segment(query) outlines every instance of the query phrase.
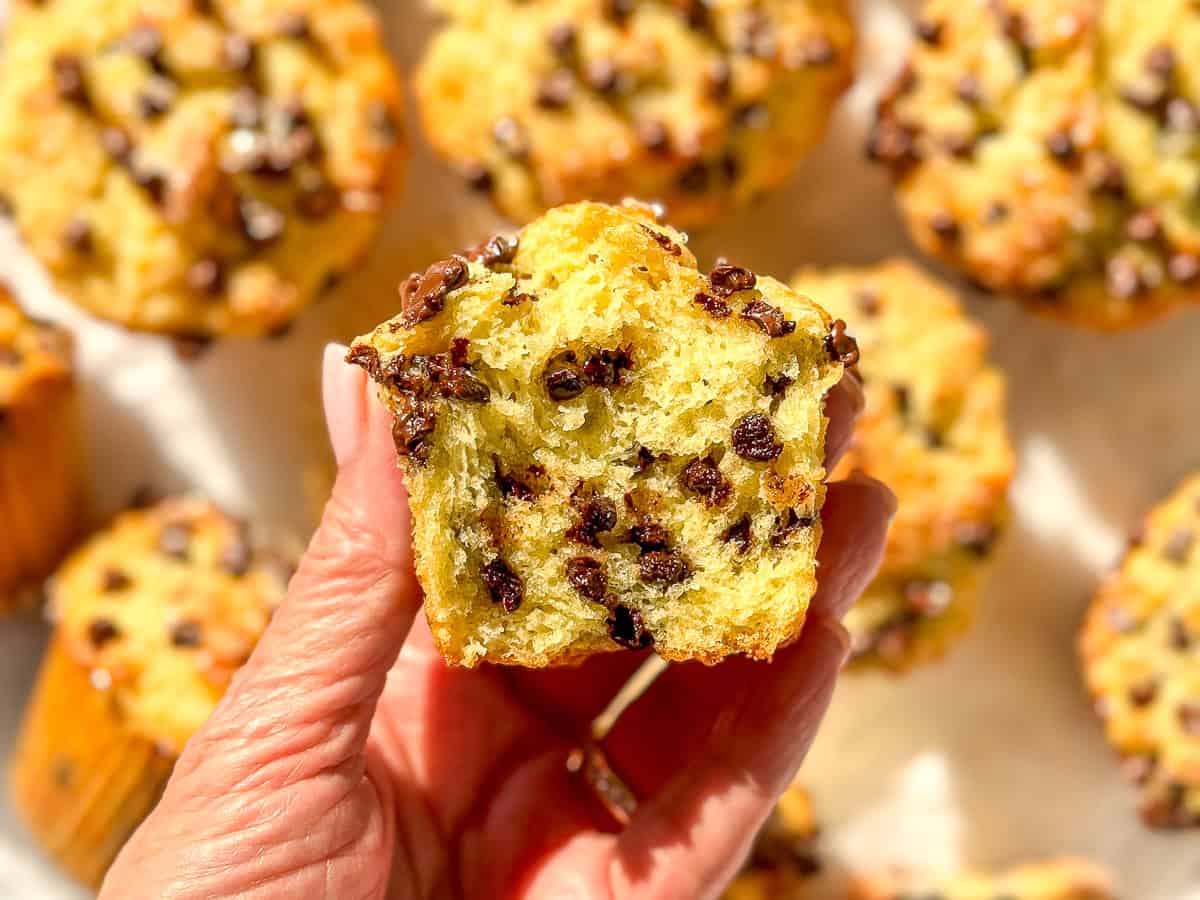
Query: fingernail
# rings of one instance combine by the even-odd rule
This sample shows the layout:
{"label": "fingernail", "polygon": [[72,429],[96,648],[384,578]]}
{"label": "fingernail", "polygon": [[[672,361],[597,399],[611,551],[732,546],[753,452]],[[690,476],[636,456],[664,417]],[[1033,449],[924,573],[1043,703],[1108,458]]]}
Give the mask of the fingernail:
{"label": "fingernail", "polygon": [[345,359],[348,347],[337,343],[330,343],[325,348],[323,357],[322,392],[326,422],[335,459],[340,468],[357,453],[362,440],[362,432],[356,425],[361,419],[364,373],[358,368],[347,363]]}

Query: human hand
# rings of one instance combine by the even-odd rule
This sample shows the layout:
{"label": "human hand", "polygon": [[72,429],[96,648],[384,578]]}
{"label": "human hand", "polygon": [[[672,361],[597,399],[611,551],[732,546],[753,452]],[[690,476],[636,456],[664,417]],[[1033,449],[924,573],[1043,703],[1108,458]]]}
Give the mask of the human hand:
{"label": "human hand", "polygon": [[[818,588],[801,637],[768,664],[735,657],[711,668],[697,663],[672,664],[622,716],[604,740],[604,753],[640,802],[628,825],[620,826],[564,762],[647,653],[612,653],[570,669],[450,668],[443,662],[419,613],[422,594],[412,566],[408,505],[391,440],[389,415],[372,397],[363,371],[343,364],[344,347],[326,352],[324,382],[326,414],[339,471],[333,495],[281,608],[212,717],[186,746],[160,804],[127,844],[105,880],[100,900],[148,898],[301,898],[466,897],[695,898],[716,896],[739,866],[757,829],[807,753],[847,651],[847,635],[838,622],[877,568],[895,499],[879,483],[860,477],[828,486]],[[845,446],[861,403],[861,385],[850,375],[830,395],[829,468]]]}

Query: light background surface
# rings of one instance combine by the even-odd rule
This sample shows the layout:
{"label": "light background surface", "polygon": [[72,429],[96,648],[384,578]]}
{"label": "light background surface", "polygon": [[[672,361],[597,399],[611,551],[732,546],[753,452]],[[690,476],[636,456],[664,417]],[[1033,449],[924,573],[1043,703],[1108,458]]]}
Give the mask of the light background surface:
{"label": "light background surface", "polygon": [[[1154,834],[1137,823],[1134,790],[1123,780],[1089,707],[1077,673],[1074,637],[1087,600],[1144,510],[1200,462],[1200,430],[1195,421],[1200,377],[1200,310],[1127,334],[1102,337],[1034,319],[1002,301],[970,298],[970,309],[994,334],[993,356],[1010,377],[1010,412],[1020,468],[1013,488],[1014,516],[976,630],[945,662],[901,679],[867,674],[844,679],[805,772],[825,826],[825,845],[839,865],[1001,865],[1065,853],[1089,855],[1117,872],[1126,900],[1200,900],[1200,833]],[[195,363],[181,363],[165,340],[129,334],[86,317],[54,295],[45,277],[0,224],[0,273],[35,312],[68,324],[76,330],[97,519],[115,512],[139,485],[198,489],[278,532],[304,537],[319,505],[330,467],[319,407],[318,364],[325,341],[350,338],[396,310],[395,286],[406,273],[506,226],[429,157],[410,109],[412,152],[402,201],[368,263],[281,341],[220,343]],[[829,136],[784,190],[691,241],[703,265],[722,253],[755,269],[785,277],[802,263],[862,263],[912,250],[898,225],[884,177],[862,160],[863,132],[879,83],[900,61],[908,32],[905,4],[889,0],[859,0],[861,80],[840,108]],[[0,790],[0,898],[67,900],[87,896],[55,874],[24,836]],[[45,638],[40,622],[0,622],[0,754],[7,757]],[[382,2],[390,47],[407,74],[431,25],[414,2]]]}

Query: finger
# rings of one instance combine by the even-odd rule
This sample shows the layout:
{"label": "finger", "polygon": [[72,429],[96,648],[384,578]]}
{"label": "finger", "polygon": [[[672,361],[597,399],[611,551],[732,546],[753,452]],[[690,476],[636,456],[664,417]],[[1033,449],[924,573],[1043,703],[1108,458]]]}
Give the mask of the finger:
{"label": "finger", "polygon": [[[227,773],[227,778],[283,776],[295,780],[339,765],[362,752],[376,701],[420,606],[421,593],[412,568],[407,500],[390,438],[390,415],[370,396],[365,374],[343,362],[345,348],[330,346],[324,358],[324,401],[338,472],[332,496],[281,605],[247,665],[238,674],[218,709],[181,759],[183,772],[199,755],[192,745],[233,741],[239,752],[221,754],[246,770]],[[255,767],[283,759],[291,763],[256,772]]]}
{"label": "finger", "polygon": [[829,392],[825,399],[824,412],[829,421],[826,433],[825,448],[825,467],[827,472],[832,472],[851,442],[856,422],[865,407],[865,395],[861,381],[856,371],[852,369],[846,369],[842,378]]}
{"label": "finger", "polygon": [[883,556],[888,528],[897,508],[897,498],[887,486],[857,470],[845,480],[828,485],[821,517],[823,534],[818,553],[818,589],[810,605],[810,614],[818,612],[833,620],[840,620],[875,576]]}
{"label": "finger", "polygon": [[[847,654],[848,638],[839,624],[815,615],[806,626],[799,641],[765,664],[737,658],[712,669],[693,664],[671,668],[651,691],[657,724],[654,734],[633,734],[646,720],[644,712],[628,722],[629,729],[616,744],[623,752],[608,752],[629,767],[636,757],[634,741],[640,741],[641,752],[660,761],[652,777],[658,783],[647,793],[630,824],[616,841],[614,872],[617,896],[705,896],[733,875],[780,793],[795,776],[828,706],[838,671]],[[632,779],[618,761],[615,768],[631,781],[645,778],[644,770]],[[701,714],[697,704],[709,705],[709,714]]]}

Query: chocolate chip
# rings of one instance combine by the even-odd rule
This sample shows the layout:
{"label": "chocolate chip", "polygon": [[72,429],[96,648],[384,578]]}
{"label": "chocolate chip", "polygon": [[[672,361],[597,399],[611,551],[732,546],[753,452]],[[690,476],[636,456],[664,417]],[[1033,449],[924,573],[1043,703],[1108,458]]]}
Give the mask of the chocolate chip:
{"label": "chocolate chip", "polygon": [[74,763],[69,759],[63,756],[56,755],[54,759],[52,776],[55,786],[61,790],[70,790],[74,784],[76,776],[76,768]]}
{"label": "chocolate chip", "polygon": [[1091,189],[1107,194],[1119,197],[1124,195],[1126,191],[1126,183],[1123,171],[1118,161],[1106,154],[1094,154],[1089,158],[1093,169],[1087,174]]}
{"label": "chocolate chip", "polygon": [[686,169],[679,177],[679,185],[681,189],[689,193],[701,193],[707,188],[709,181],[709,170],[703,161],[697,161]]}
{"label": "chocolate chip", "polygon": [[1168,626],[1170,646],[1174,649],[1181,652],[1187,651],[1192,646],[1192,638],[1188,630],[1186,623],[1180,618],[1172,618]]}
{"label": "chocolate chip", "polygon": [[892,116],[880,113],[876,119],[869,134],[866,146],[866,155],[871,160],[888,166],[892,171],[894,177],[899,177],[919,160],[917,149],[915,131]]}
{"label": "chocolate chip", "polygon": [[609,636],[617,644],[630,650],[641,650],[654,645],[653,637],[645,628],[641,613],[624,605],[617,605],[612,609],[612,613],[606,621]]}
{"label": "chocolate chip", "polygon": [[142,24],[135,27],[125,35],[121,42],[124,48],[141,57],[158,70],[162,67],[161,57],[164,47],[162,35],[159,29],[149,24]]}
{"label": "chocolate chip", "polygon": [[735,293],[753,289],[757,283],[756,275],[746,268],[726,263],[722,263],[715,266],[708,274],[708,280],[711,291],[719,297],[728,297]]}
{"label": "chocolate chip", "polygon": [[15,208],[11,199],[6,195],[0,193],[0,218],[10,219],[14,216]]}
{"label": "chocolate chip", "polygon": [[1074,141],[1069,131],[1064,129],[1051,133],[1046,139],[1045,145],[1049,153],[1057,160],[1063,163],[1073,161],[1076,157],[1077,153]]}
{"label": "chocolate chip", "polygon": [[953,531],[954,541],[961,547],[968,550],[978,556],[985,556],[994,544],[997,537],[997,530],[991,522],[965,521],[956,525]]}
{"label": "chocolate chip", "polygon": [[593,558],[585,556],[576,556],[567,561],[566,568],[566,576],[569,583],[585,598],[598,602],[602,602],[606,599],[608,588],[608,581],[601,562]]}
{"label": "chocolate chip", "polygon": [[611,531],[616,526],[618,519],[616,505],[609,499],[601,496],[584,501],[577,508],[579,521],[567,531],[566,537],[573,542],[597,548],[601,546],[597,536]]}
{"label": "chocolate chip", "polygon": [[1183,702],[1177,710],[1177,714],[1181,729],[1187,735],[1194,737],[1200,737],[1200,701]]}
{"label": "chocolate chip", "polygon": [[398,137],[399,129],[393,109],[388,103],[381,101],[374,101],[367,106],[366,117],[369,129],[379,142],[387,144],[393,144]]}
{"label": "chocolate chip", "polygon": [[476,260],[489,267],[511,263],[515,257],[518,246],[518,238],[496,235],[475,248],[468,254],[468,258]]}
{"label": "chocolate chip", "polygon": [[392,429],[393,442],[400,456],[409,457],[421,462],[427,461],[431,449],[427,440],[436,428],[436,412],[429,402],[406,399],[397,413]]}
{"label": "chocolate chip", "polygon": [[279,21],[277,27],[277,33],[281,36],[295,40],[307,40],[311,35],[310,22],[306,16],[298,12],[286,13]]}
{"label": "chocolate chip", "polygon": [[1166,44],[1159,44],[1149,50],[1144,61],[1146,70],[1161,78],[1166,79],[1171,77],[1176,67],[1176,57],[1172,47]]}
{"label": "chocolate chip", "polygon": [[744,554],[749,551],[752,541],[752,524],[749,514],[745,514],[731,525],[720,535],[723,542],[736,544],[738,555]]}
{"label": "chocolate chip", "polygon": [[643,224],[640,228],[665,251],[672,256],[679,257],[682,253],[681,247],[667,235]]}
{"label": "chocolate chip", "polygon": [[462,176],[472,190],[483,192],[490,191],[494,184],[494,178],[490,170],[480,162],[468,162],[463,167],[461,171]]}
{"label": "chocolate chip", "polygon": [[160,77],[156,77],[149,80],[139,93],[137,99],[139,113],[143,119],[150,120],[158,118],[166,114],[173,105],[177,97],[178,92],[174,83],[167,79]]}
{"label": "chocolate chip", "polygon": [[180,648],[192,648],[200,646],[203,640],[203,627],[200,621],[189,619],[184,619],[174,622],[169,628],[169,638],[171,645]]}
{"label": "chocolate chip", "polygon": [[224,66],[231,71],[245,73],[254,67],[256,56],[256,48],[254,43],[248,36],[232,33],[225,36],[222,45],[222,58]]}
{"label": "chocolate chip", "polygon": [[1011,211],[1008,205],[1001,201],[993,201],[988,206],[984,212],[983,219],[984,224],[991,225],[999,224],[1009,218]]}
{"label": "chocolate chip", "polygon": [[296,210],[302,217],[310,221],[320,221],[326,219],[339,208],[341,200],[340,191],[319,172],[311,169],[298,179],[298,192],[296,196]]}
{"label": "chocolate chip", "polygon": [[732,485],[722,473],[717,463],[712,457],[692,459],[683,469],[681,475],[681,483],[685,489],[700,496],[708,506],[720,506],[727,500],[732,489]]}
{"label": "chocolate chip", "polygon": [[565,61],[570,60],[574,55],[577,49],[577,32],[575,26],[569,22],[562,22],[552,26],[547,35],[547,41],[554,54]]}
{"label": "chocolate chip", "polygon": [[1013,45],[1017,53],[1022,70],[1027,72],[1033,68],[1033,53],[1034,47],[1027,21],[1022,14],[1008,10],[1000,3],[994,3],[993,8],[1000,19],[1001,30]]}
{"label": "chocolate chip", "polygon": [[644,446],[639,446],[632,464],[635,469],[635,474],[640,475],[645,473],[660,457]]}
{"label": "chocolate chip", "polygon": [[181,561],[185,561],[189,558],[190,544],[192,533],[192,525],[183,522],[167,523],[163,528],[159,536],[158,547],[163,554]]}
{"label": "chocolate chip", "polygon": [[253,550],[243,528],[239,529],[238,535],[226,545],[222,551],[218,561],[221,568],[233,575],[239,577],[245,575],[250,569],[253,559]]}
{"label": "chocolate chip", "polygon": [[253,243],[260,246],[270,245],[282,237],[286,227],[286,218],[279,210],[263,201],[253,197],[241,197],[238,203],[238,211],[243,234]]}
{"label": "chocolate chip", "polygon": [[132,580],[123,570],[113,567],[108,567],[102,572],[101,588],[103,592],[114,592],[126,589],[132,584]]}
{"label": "chocolate chip", "polygon": [[414,273],[401,285],[400,292],[402,309],[401,325],[410,328],[437,315],[443,308],[447,294],[468,282],[469,270],[466,260],[458,256],[452,256],[446,259],[433,263],[421,274]]}
{"label": "chocolate chip", "polygon": [[1178,828],[1200,823],[1183,809],[1186,790],[1181,782],[1168,781],[1147,797],[1140,810],[1144,822],[1152,827],[1161,828]]}
{"label": "chocolate chip", "polygon": [[714,100],[721,101],[729,96],[732,84],[732,68],[724,58],[716,58],[705,68],[705,82],[707,94]]}
{"label": "chocolate chip", "polygon": [[89,255],[94,251],[93,229],[87,220],[76,217],[69,221],[63,232],[62,240],[71,250],[80,255]]}
{"label": "chocolate chip", "polygon": [[944,32],[944,25],[942,22],[925,19],[919,19],[916,24],[915,31],[918,38],[927,45],[935,47],[940,45]]}
{"label": "chocolate chip", "polygon": [[977,77],[971,74],[967,74],[959,78],[955,86],[955,93],[958,98],[969,105],[978,105],[982,99],[982,87]]}
{"label": "chocolate chip", "polygon": [[768,396],[777,397],[782,397],[790,386],[794,383],[794,379],[784,374],[773,375],[768,374],[764,380],[764,391]]}
{"label": "chocolate chip", "polygon": [[191,289],[197,292],[217,296],[224,290],[225,278],[224,267],[220,261],[213,257],[204,257],[189,266],[186,275],[186,282]]}
{"label": "chocolate chip", "polygon": [[505,116],[495,122],[492,129],[492,135],[498,146],[511,158],[515,160],[524,160],[529,154],[529,143],[524,130],[518,121],[510,116]]}
{"label": "chocolate chip", "polygon": [[698,292],[693,299],[694,303],[702,307],[707,313],[715,318],[725,318],[729,316],[732,310],[728,304],[723,300],[703,292]]}
{"label": "chocolate chip", "polygon": [[582,394],[586,386],[582,369],[576,362],[577,358],[573,351],[565,351],[552,358],[543,372],[543,381],[551,399],[560,402],[572,399]]}
{"label": "chocolate chip", "polygon": [[89,640],[93,647],[98,649],[121,636],[121,631],[115,623],[105,618],[96,618],[89,623],[87,632]]}
{"label": "chocolate chip", "polygon": [[599,58],[588,62],[584,70],[584,82],[593,90],[601,94],[610,94],[616,92],[620,86],[621,80],[620,72],[614,62],[606,58]]}
{"label": "chocolate chip", "polygon": [[771,338],[785,336],[794,332],[796,328],[796,322],[786,319],[782,310],[760,299],[755,299],[744,306],[739,314],[740,318],[754,322]]}
{"label": "chocolate chip", "polygon": [[1125,221],[1125,231],[1130,240],[1141,242],[1147,242],[1155,240],[1161,232],[1161,220],[1157,212],[1152,209],[1143,209],[1135,212]]}
{"label": "chocolate chip", "polygon": [[508,293],[501,299],[501,305],[508,307],[515,307],[527,302],[534,302],[537,300],[536,296],[523,292],[517,292],[515,285],[510,288]]}
{"label": "chocolate chip", "polygon": [[165,199],[168,191],[169,185],[168,179],[163,173],[150,169],[139,167],[135,167],[132,172],[132,177],[138,186],[145,190],[155,204],[161,205]]}
{"label": "chocolate chip", "polygon": [[732,430],[732,445],[737,454],[747,460],[763,462],[773,460],[779,456],[783,449],[783,445],[777,441],[775,430],[769,418],[761,413],[753,412],[745,415],[736,422]]}
{"label": "chocolate chip", "polygon": [[60,54],[53,59],[52,66],[55,87],[59,97],[63,100],[84,109],[89,109],[91,105],[81,61],[76,55]]}
{"label": "chocolate chip", "polygon": [[501,494],[505,497],[514,497],[518,500],[525,501],[531,501],[544,491],[545,468],[535,464],[527,467],[523,473],[509,472],[504,471],[498,456],[493,456],[494,477]]}
{"label": "chocolate chip", "polygon": [[1136,683],[1129,688],[1128,697],[1130,704],[1138,708],[1144,707],[1152,703],[1158,694],[1158,684],[1155,679],[1151,678],[1139,683]]}
{"label": "chocolate chip", "polygon": [[652,153],[667,153],[670,148],[670,135],[666,127],[659,119],[644,119],[636,122],[635,129],[638,139],[642,146]]}
{"label": "chocolate chip", "polygon": [[539,83],[535,97],[535,103],[544,109],[556,110],[564,108],[570,101],[573,93],[575,80],[573,73],[568,69],[560,68],[549,74]]}
{"label": "chocolate chip", "polygon": [[931,216],[928,222],[929,229],[942,241],[949,242],[956,241],[961,235],[961,227],[957,220],[948,212],[940,211]]}
{"label": "chocolate chip", "polygon": [[830,332],[825,339],[825,349],[831,359],[841,361],[845,367],[852,367],[858,364],[860,357],[858,346],[854,338],[847,333],[845,320],[837,319],[832,323]]}
{"label": "chocolate chip", "polygon": [[762,104],[746,104],[735,109],[732,114],[732,124],[738,128],[761,129],[766,127],[769,123],[769,113],[767,107]]}
{"label": "chocolate chip", "polygon": [[523,599],[523,582],[503,559],[496,558],[482,568],[481,575],[493,603],[500,603],[505,611],[511,613],[518,609]]}
{"label": "chocolate chip", "polygon": [[777,517],[770,534],[769,540],[772,547],[779,548],[789,541],[798,532],[808,529],[814,524],[814,520],[810,517],[798,515],[795,510],[790,508]]}
{"label": "chocolate chip", "polygon": [[639,578],[646,583],[671,585],[683,582],[691,576],[691,569],[688,563],[676,550],[652,550],[639,555]]}
{"label": "chocolate chip", "polygon": [[630,348],[619,348],[613,349],[602,349],[592,353],[583,365],[583,373],[592,385],[611,388],[624,385],[624,372],[634,367]]}
{"label": "chocolate chip", "polygon": [[646,552],[656,550],[662,550],[668,548],[670,541],[669,534],[664,526],[647,517],[643,517],[643,519],[631,528],[628,538],[630,542],[639,546],[642,551]]}
{"label": "chocolate chip", "polygon": [[911,610],[923,617],[930,618],[943,614],[949,607],[953,599],[953,589],[946,581],[921,579],[908,582],[904,587],[904,598]]}
{"label": "chocolate chip", "polygon": [[636,7],[637,0],[603,0],[603,6],[604,14],[610,19],[620,23],[632,15]]}
{"label": "chocolate chip", "polygon": [[1167,560],[1180,565],[1185,564],[1195,543],[1195,534],[1190,528],[1178,528],[1169,537],[1163,548],[1163,556]]}
{"label": "chocolate chip", "polygon": [[122,164],[128,162],[133,150],[133,142],[126,132],[116,127],[107,126],[101,130],[100,139],[105,150],[112,159]]}

